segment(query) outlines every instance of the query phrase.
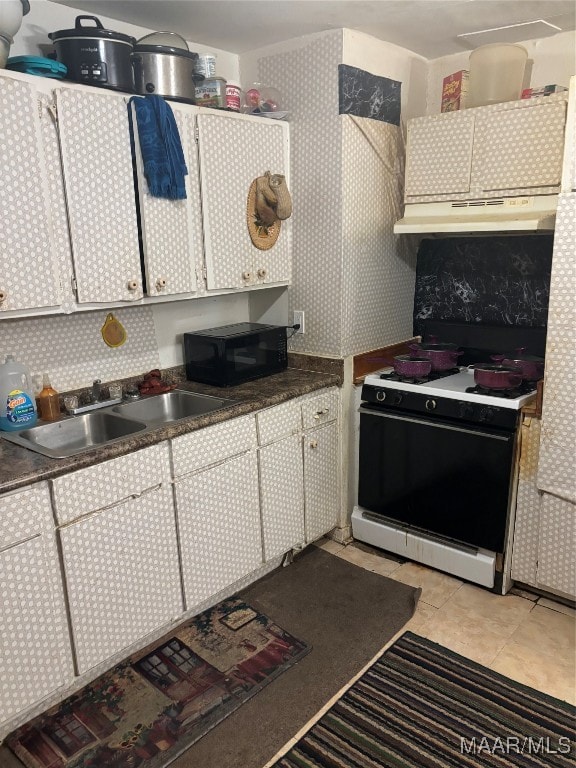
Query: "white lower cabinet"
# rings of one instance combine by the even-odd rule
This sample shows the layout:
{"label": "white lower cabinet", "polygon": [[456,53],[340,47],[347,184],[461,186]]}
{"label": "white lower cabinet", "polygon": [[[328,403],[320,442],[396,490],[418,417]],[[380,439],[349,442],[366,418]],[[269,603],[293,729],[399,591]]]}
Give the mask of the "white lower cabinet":
{"label": "white lower cabinet", "polygon": [[[66,521],[59,530],[77,671],[80,675],[181,615],[183,610],[174,507],[169,473],[168,446],[160,444],[53,480],[57,519]],[[73,482],[77,474],[76,488],[84,490],[81,496],[76,495],[77,510],[73,521],[72,507],[66,507],[64,491]],[[128,474],[135,464],[141,466],[141,474]],[[148,479],[144,476],[146,467],[151,468]]]}
{"label": "white lower cabinet", "polygon": [[73,668],[58,556],[56,547],[51,504],[47,484],[39,483],[22,490],[0,497],[0,725],[73,680]]}
{"label": "white lower cabinet", "polygon": [[334,422],[325,426],[306,432],[303,437],[304,481],[306,537],[307,544],[314,541],[335,527],[338,523],[340,504],[339,438],[338,423]]}
{"label": "white lower cabinet", "polygon": [[293,400],[258,413],[260,491],[264,554],[266,560],[315,540],[337,526],[340,507],[339,399],[337,388],[329,388],[324,391]]}
{"label": "white lower cabinet", "polygon": [[190,610],[200,603],[262,566],[262,543],[259,507],[255,417],[250,415],[236,418],[175,438],[171,442],[174,483],[183,581],[186,610]]}
{"label": "white lower cabinet", "polygon": [[304,488],[301,434],[294,434],[259,449],[260,493],[264,552],[265,562],[303,544],[305,540],[304,527]]}
{"label": "white lower cabinet", "polygon": [[182,572],[187,611],[263,565],[258,490],[256,452],[248,452],[177,480],[175,486],[182,564]]}

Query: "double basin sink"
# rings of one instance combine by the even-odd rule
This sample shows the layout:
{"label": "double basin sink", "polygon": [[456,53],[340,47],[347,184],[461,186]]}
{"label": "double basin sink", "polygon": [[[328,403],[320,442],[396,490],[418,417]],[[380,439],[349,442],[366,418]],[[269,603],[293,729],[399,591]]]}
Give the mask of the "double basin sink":
{"label": "double basin sink", "polygon": [[27,430],[2,433],[2,437],[9,441],[51,458],[65,458],[127,438],[179,420],[202,415],[233,405],[238,401],[180,390],[174,390],[163,394],[146,396],[139,400],[123,403],[63,419],[57,422],[40,424]]}

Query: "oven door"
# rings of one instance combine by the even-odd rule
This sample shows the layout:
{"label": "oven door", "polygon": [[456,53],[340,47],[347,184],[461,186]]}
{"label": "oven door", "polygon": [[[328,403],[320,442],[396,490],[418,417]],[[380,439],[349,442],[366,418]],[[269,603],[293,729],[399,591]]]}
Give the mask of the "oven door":
{"label": "oven door", "polygon": [[503,552],[514,462],[515,432],[478,425],[458,423],[395,411],[391,412],[363,406],[360,410],[359,505],[375,515],[466,544],[496,552]]}

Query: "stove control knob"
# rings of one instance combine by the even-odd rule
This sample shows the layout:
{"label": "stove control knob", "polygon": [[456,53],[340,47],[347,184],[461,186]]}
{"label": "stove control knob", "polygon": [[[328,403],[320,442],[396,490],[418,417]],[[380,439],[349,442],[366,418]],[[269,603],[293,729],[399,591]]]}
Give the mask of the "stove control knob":
{"label": "stove control knob", "polygon": [[399,405],[402,403],[403,399],[403,394],[401,393],[395,393],[393,399],[393,404],[395,405]]}
{"label": "stove control knob", "polygon": [[461,418],[471,418],[474,413],[474,406],[468,403],[462,402],[461,401],[459,409],[459,414]]}
{"label": "stove control knob", "polygon": [[377,391],[376,394],[376,399],[381,402],[383,402],[386,398],[386,392],[382,391]]}
{"label": "stove control knob", "polygon": [[495,412],[491,407],[487,407],[480,410],[479,416],[479,420],[483,422],[489,422],[493,421],[494,416]]}
{"label": "stove control knob", "polygon": [[425,405],[426,410],[431,411],[435,410],[437,406],[437,402],[433,399],[430,399],[426,400]]}

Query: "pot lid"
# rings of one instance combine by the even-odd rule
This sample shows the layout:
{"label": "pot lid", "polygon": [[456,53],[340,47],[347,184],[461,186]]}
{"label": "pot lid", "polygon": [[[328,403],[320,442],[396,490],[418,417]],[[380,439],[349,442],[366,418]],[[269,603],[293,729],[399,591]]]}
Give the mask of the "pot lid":
{"label": "pot lid", "polygon": [[427,351],[454,351],[459,350],[459,345],[452,343],[430,343],[420,343],[416,346],[421,349]]}
{"label": "pot lid", "polygon": [[535,355],[525,354],[524,350],[520,349],[513,352],[505,353],[501,355],[504,360],[519,361],[528,362],[543,363],[545,358]]}
{"label": "pot lid", "polygon": [[514,373],[521,373],[521,370],[519,368],[506,365],[498,364],[479,363],[471,366],[474,370],[491,372]]}
{"label": "pot lid", "polygon": [[[48,34],[48,37],[53,41],[80,37],[106,39],[130,44],[132,46],[136,43],[136,39],[131,36],[111,30],[105,29],[99,19],[94,16],[83,15],[77,16],[74,29],[59,30]],[[81,22],[86,20],[93,21],[96,26],[83,26]]]}
{"label": "pot lid", "polygon": [[184,49],[172,46],[159,45],[135,44],[134,49],[134,53],[152,53],[164,55],[177,56],[194,60],[198,60],[198,53],[189,51]]}

